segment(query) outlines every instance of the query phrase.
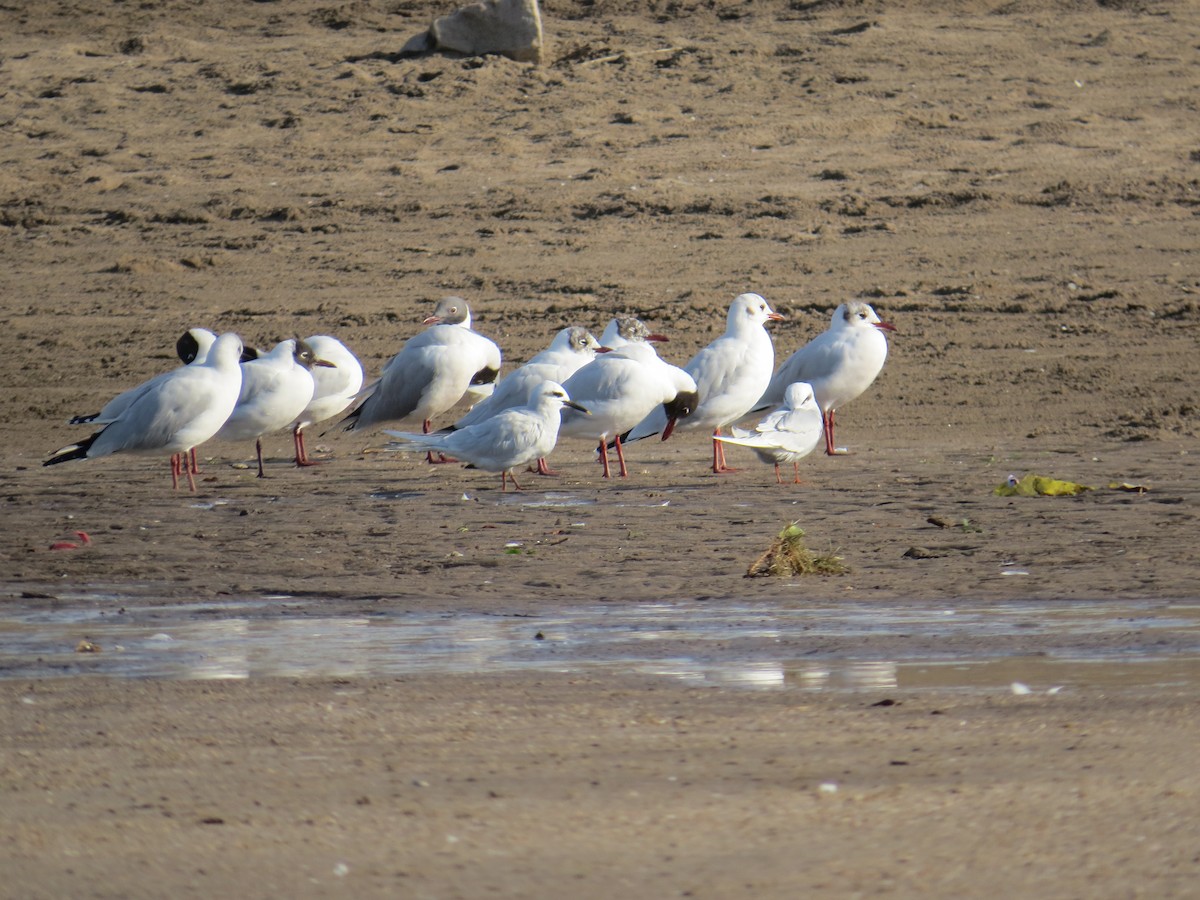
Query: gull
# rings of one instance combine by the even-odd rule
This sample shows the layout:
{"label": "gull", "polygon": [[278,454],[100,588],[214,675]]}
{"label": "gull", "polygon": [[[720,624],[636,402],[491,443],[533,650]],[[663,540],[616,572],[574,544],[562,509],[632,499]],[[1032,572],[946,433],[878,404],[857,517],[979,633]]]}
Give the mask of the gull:
{"label": "gull", "polygon": [[783,316],[773,311],[763,297],[755,293],[744,293],[734,298],[727,315],[727,327],[723,335],[699,351],[684,367],[695,381],[700,400],[690,416],[670,423],[662,409],[653,410],[625,436],[625,441],[634,441],[660,433],[664,441],[676,430],[713,429],[713,473],[735,471],[726,466],[722,444],[716,440],[721,428],[739,419],[752,409],[770,381],[774,362],[773,345],[764,325],[769,321],[782,320]]}
{"label": "gull", "polygon": [[[202,328],[192,328],[183,333],[176,342],[176,353],[184,365],[203,364],[217,336],[210,330]],[[144,383],[122,393],[108,402],[99,413],[75,416],[67,423],[73,425],[87,424],[96,425],[112,422],[121,415],[130,403],[146,387]],[[255,358],[258,354],[255,348],[244,346],[240,357],[242,362]],[[189,453],[190,471],[193,475],[199,473],[194,446]],[[172,371],[161,373],[156,378],[161,379],[170,376]]]}
{"label": "gull", "polygon": [[[483,399],[473,407],[448,430],[457,430],[480,422],[507,409],[527,404],[533,390],[546,380],[563,383],[580,368],[595,358],[597,352],[607,351],[585,327],[570,326],[559,331],[549,346],[498,383],[492,395]],[[538,458],[535,471],[542,475],[554,475],[543,458]]]}
{"label": "gull", "polygon": [[643,419],[655,409],[660,410],[669,427],[692,412],[698,402],[695,381],[687,372],[662,360],[651,345],[643,340],[635,340],[597,358],[580,369],[564,385],[565,390],[586,407],[590,414],[586,418],[564,410],[561,431],[563,436],[598,440],[604,478],[611,477],[606,443],[611,439],[615,443],[621,477],[627,477],[628,473],[621,445],[621,434]]}
{"label": "gull", "polygon": [[194,476],[181,456],[216,435],[231,414],[237,402],[242,381],[242,371],[239,363],[243,343],[236,334],[226,333],[217,338],[203,362],[184,366],[144,383],[121,414],[88,438],[55,451],[43,464],[48,466],[76,459],[93,458],[119,452],[171,455],[173,488],[177,488],[179,475],[186,471],[191,491],[196,491]]}
{"label": "gull", "polygon": [[888,345],[884,332],[895,331],[894,326],[881,320],[869,304],[859,301],[851,301],[838,306],[833,314],[830,327],[791,355],[778,369],[764,393],[754,408],[759,410],[780,404],[786,386],[799,381],[810,383],[824,419],[825,451],[828,455],[838,454],[834,441],[834,414],[837,409],[864,393],[880,373],[887,357]]}
{"label": "gull", "polygon": [[364,380],[364,372],[361,364],[352,352],[340,341],[328,335],[314,335],[304,340],[316,357],[331,364],[327,366],[315,366],[312,370],[314,389],[312,397],[308,404],[292,423],[297,466],[315,465],[307,456],[303,431],[308,425],[333,417],[348,408],[356,398]]}
{"label": "gull", "polygon": [[719,442],[750,448],[765,462],[774,464],[776,484],[781,483],[780,464],[792,462],[794,472],[794,483],[801,483],[797,462],[811,453],[820,441],[823,429],[823,415],[816,402],[811,385],[804,382],[797,382],[788,386],[784,393],[784,405],[770,413],[751,431],[732,426],[732,437],[716,436]]}
{"label": "gull", "polygon": [[223,441],[255,440],[259,479],[265,477],[261,439],[264,435],[283,428],[294,422],[312,399],[314,392],[313,366],[333,367],[332,363],[317,357],[305,341],[295,338],[281,341],[268,353],[242,364],[242,383],[236,406],[215,437]]}
{"label": "gull", "polygon": [[403,348],[385,366],[379,379],[365,390],[366,399],[342,421],[345,430],[362,429],[386,422],[402,420],[414,416],[421,420],[423,433],[431,432],[433,417],[454,407],[469,393],[479,398],[492,390],[501,365],[501,351],[495,343],[471,330],[471,316],[467,301],[457,297],[447,297],[437,303],[433,314],[423,321],[429,327],[408,340]]}
{"label": "gull", "polygon": [[435,434],[419,434],[394,431],[384,431],[404,443],[389,445],[389,449],[449,454],[485,471],[500,472],[502,479],[502,491],[506,490],[506,480],[510,477],[516,490],[521,490],[513,470],[548,455],[553,450],[558,436],[562,409],[567,406],[587,416],[587,409],[571,399],[561,384],[548,380],[543,382],[532,392],[527,405],[510,408],[480,422],[452,432]]}

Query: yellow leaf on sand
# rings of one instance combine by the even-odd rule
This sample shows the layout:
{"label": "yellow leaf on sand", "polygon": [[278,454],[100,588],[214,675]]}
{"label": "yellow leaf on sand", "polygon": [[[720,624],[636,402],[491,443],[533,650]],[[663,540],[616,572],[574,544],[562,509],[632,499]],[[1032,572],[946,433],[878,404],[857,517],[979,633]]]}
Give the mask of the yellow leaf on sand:
{"label": "yellow leaf on sand", "polygon": [[1015,476],[1009,476],[1008,480],[994,489],[993,493],[998,496],[1065,496],[1074,495],[1094,489],[1090,486],[1043,476],[1029,474],[1018,480]]}
{"label": "yellow leaf on sand", "polygon": [[1150,489],[1146,485],[1129,483],[1130,482],[1112,482],[1107,486],[1111,489],[1129,492],[1133,492],[1141,494],[1146,492]]}

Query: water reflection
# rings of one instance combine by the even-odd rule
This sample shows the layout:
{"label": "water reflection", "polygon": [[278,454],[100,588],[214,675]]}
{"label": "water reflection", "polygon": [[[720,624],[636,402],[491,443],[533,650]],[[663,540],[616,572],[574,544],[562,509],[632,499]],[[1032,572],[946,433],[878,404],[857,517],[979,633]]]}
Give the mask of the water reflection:
{"label": "water reflection", "polygon": [[[719,602],[573,607],[538,616],[419,613],[319,617],[290,614],[275,601],[141,608],[119,613],[111,602],[81,603],[65,611],[6,606],[0,619],[0,677],[42,677],[90,674],[123,677],[238,679],[261,677],[373,677],[425,673],[494,673],[523,670],[565,672],[606,671],[640,673],[688,684],[750,689],[828,691],[1004,688],[1017,681],[1037,692],[1067,685],[1131,685],[1194,686],[1200,683],[1200,607],[1194,605],[1008,604],[948,609],[863,606],[771,608]],[[1154,631],[1195,634],[1188,651],[1156,656],[1144,652],[1096,654],[988,655],[979,637],[1034,634],[1071,636]],[[871,639],[921,634],[923,651],[906,657],[876,658],[870,655]],[[969,635],[971,652],[931,653],[944,637],[948,649]],[[100,647],[99,652],[75,652],[84,638]],[[837,650],[822,650],[811,642],[833,639]]]}

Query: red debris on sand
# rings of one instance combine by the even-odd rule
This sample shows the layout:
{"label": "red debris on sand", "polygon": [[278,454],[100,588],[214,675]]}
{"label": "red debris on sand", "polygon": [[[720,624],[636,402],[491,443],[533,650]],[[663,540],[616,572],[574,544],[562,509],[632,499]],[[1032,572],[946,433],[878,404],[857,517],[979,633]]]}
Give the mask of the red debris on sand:
{"label": "red debris on sand", "polygon": [[80,539],[80,543],[65,540],[52,543],[49,548],[51,550],[66,550],[79,549],[92,543],[90,536],[85,531],[76,531],[75,535]]}

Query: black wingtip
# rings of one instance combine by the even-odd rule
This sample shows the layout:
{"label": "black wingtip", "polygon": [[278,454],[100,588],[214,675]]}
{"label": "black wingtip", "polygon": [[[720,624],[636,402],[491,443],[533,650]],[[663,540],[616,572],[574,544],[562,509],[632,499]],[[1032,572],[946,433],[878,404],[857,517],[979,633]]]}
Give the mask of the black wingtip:
{"label": "black wingtip", "polygon": [[[357,427],[362,410],[362,404],[348,414],[333,427],[345,432],[353,431]],[[327,432],[322,432],[323,436]]]}
{"label": "black wingtip", "polygon": [[90,447],[101,432],[97,432],[86,439],[75,444],[68,445],[55,451],[48,459],[43,462],[43,466],[48,466],[74,460],[86,458]]}

